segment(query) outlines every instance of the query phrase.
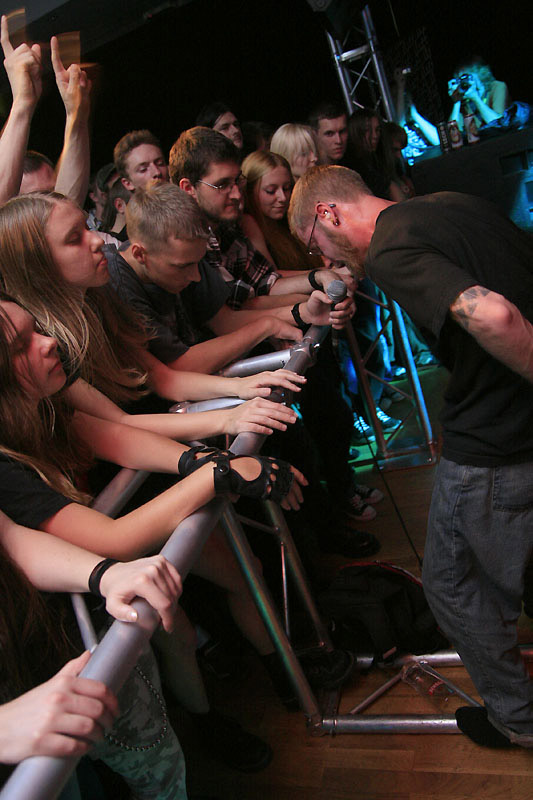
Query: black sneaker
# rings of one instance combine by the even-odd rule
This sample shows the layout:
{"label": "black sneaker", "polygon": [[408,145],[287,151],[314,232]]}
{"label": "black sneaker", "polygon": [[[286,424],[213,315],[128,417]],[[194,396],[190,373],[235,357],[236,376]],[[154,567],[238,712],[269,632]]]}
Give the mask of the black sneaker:
{"label": "black sneaker", "polygon": [[348,558],[364,558],[373,555],[379,551],[380,547],[380,542],[373,534],[353,529],[340,529],[328,537],[321,537],[319,541],[320,550],[324,553],[340,554]]}
{"label": "black sneaker", "polygon": [[255,772],[266,768],[273,758],[273,752],[269,745],[258,737],[244,730],[236,720],[212,709],[206,714],[198,714],[192,715],[198,723],[202,746],[207,755],[222,762],[228,766],[243,772]]}
{"label": "black sneaker", "polygon": [[389,430],[395,429],[400,426],[402,421],[391,417],[378,407],[376,407],[376,415],[383,429],[388,431]]}
{"label": "black sneaker", "polygon": [[336,649],[330,652],[322,654],[316,657],[307,657],[301,660],[303,670],[311,686],[315,689],[323,689],[330,690],[338,688],[346,682],[350,677],[353,671],[354,663],[354,656],[350,651]]}
{"label": "black sneaker", "polygon": [[366,443],[375,441],[375,435],[371,427],[366,422],[363,417],[357,414],[354,414],[354,425],[352,433],[352,438],[357,442]]}

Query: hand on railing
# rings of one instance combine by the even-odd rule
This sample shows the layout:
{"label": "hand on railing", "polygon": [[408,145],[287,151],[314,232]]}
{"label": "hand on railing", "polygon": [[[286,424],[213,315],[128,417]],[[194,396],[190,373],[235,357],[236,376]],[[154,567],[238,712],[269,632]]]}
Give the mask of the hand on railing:
{"label": "hand on railing", "polygon": [[102,682],[77,677],[89,659],[89,652],[85,653],[69,662],[50,680],[0,707],[0,761],[6,763],[17,763],[31,756],[79,757],[89,750],[93,742],[103,738],[104,730],[112,727],[114,717],[118,715],[118,703],[112,692]]}
{"label": "hand on railing", "polygon": [[162,556],[158,555],[129,562],[120,562],[110,567],[103,575],[100,584],[100,592],[106,599],[106,607],[109,614],[122,621],[133,622],[137,620],[137,613],[129,603],[136,597],[144,598],[160,615],[163,626],[169,633],[172,629],[177,602],[182,592],[181,578],[175,567]]}
{"label": "hand on railing", "polygon": [[238,390],[240,398],[246,400],[256,397],[269,397],[272,388],[276,387],[285,389],[292,392],[300,392],[302,385],[306,383],[306,378],[291,371],[284,369],[279,369],[275,371],[267,371],[254,375],[237,379],[240,381]]}

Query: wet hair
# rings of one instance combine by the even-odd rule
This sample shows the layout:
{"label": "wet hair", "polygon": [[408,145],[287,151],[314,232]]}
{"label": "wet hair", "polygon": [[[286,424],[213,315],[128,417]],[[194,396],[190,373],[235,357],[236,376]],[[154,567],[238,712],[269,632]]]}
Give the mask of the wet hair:
{"label": "wet hair", "polygon": [[171,238],[190,240],[209,238],[209,230],[207,221],[194,198],[172,183],[162,183],[143,190],[136,190],[126,209],[126,221],[129,239],[140,241],[154,253]]}
{"label": "wet hair", "polygon": [[133,150],[143,144],[148,144],[158,148],[162,151],[161,145],[158,139],[148,129],[143,129],[130,132],[124,135],[116,144],[113,151],[113,159],[116,170],[121,178],[129,179],[127,168],[127,157]]}
{"label": "wet hair", "polygon": [[228,162],[240,165],[241,161],[241,152],[225,135],[206,127],[197,126],[184,131],[170,149],[169,164],[170,180],[177,185],[182,178],[187,178],[193,186],[209,172],[211,164]]}
{"label": "wet hair", "polygon": [[109,287],[89,288],[82,299],[79,289],[70,285],[60,274],[53,259],[46,236],[46,229],[51,213],[58,203],[76,204],[56,192],[38,192],[11,199],[0,208],[0,281],[7,292],[16,297],[22,306],[34,316],[43,331],[57,339],[64,365],[69,374],[78,374],[117,402],[125,402],[136,398],[146,382],[146,374],[140,357],[142,348],[146,345],[147,335],[140,318],[123,303]]}

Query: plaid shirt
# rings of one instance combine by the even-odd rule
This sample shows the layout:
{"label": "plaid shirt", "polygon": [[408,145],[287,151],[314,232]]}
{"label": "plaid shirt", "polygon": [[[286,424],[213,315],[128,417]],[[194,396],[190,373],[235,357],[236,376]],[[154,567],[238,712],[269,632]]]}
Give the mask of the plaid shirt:
{"label": "plaid shirt", "polygon": [[272,286],[281,275],[276,271],[271,263],[258,251],[254,247],[238,227],[223,227],[217,237],[213,233],[208,242],[208,248],[205,258],[210,265],[218,269],[231,288],[231,292],[226,302],[233,309],[238,310],[250,298],[260,295],[268,294]]}

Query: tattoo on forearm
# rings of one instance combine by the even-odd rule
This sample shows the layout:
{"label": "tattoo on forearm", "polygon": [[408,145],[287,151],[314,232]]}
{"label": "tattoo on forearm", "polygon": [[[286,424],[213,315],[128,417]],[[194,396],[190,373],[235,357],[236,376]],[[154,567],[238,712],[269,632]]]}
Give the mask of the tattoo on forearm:
{"label": "tattoo on forearm", "polygon": [[470,318],[475,314],[479,298],[489,294],[490,290],[480,286],[473,286],[461,293],[450,309],[452,315],[461,326],[468,330],[470,322]]}

